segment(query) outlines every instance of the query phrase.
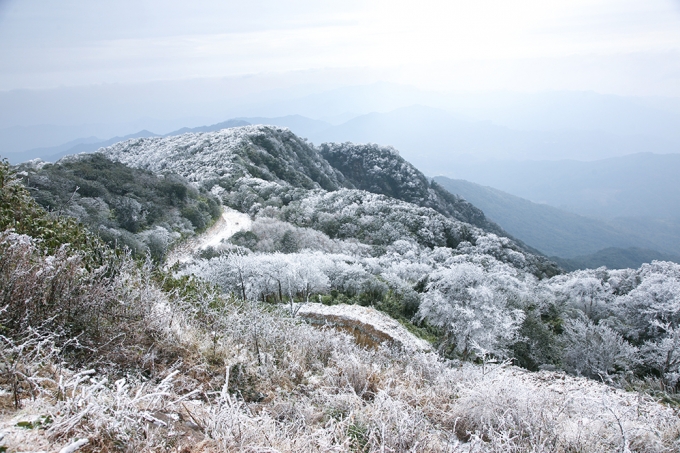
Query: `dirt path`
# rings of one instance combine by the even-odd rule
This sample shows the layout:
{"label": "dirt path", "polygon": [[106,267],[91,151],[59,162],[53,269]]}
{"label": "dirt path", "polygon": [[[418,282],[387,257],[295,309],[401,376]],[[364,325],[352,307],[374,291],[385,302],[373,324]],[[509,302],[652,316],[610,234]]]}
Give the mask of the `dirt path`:
{"label": "dirt path", "polygon": [[190,260],[192,254],[196,251],[210,247],[217,247],[223,240],[227,240],[237,232],[250,229],[252,222],[249,215],[237,211],[227,207],[223,207],[222,216],[217,220],[213,226],[197,237],[185,242],[174,249],[168,254],[167,261],[167,266],[171,266],[178,262],[184,263]]}

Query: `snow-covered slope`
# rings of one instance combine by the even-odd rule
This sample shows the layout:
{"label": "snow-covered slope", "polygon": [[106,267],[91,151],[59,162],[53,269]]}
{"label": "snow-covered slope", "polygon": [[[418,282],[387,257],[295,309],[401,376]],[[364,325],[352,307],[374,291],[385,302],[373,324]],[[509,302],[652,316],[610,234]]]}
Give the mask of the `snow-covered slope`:
{"label": "snow-covered slope", "polygon": [[297,315],[315,324],[328,325],[348,331],[357,338],[358,342],[368,346],[375,345],[385,342],[398,346],[407,352],[421,351],[426,352],[432,351],[432,346],[424,340],[418,338],[412,334],[394,319],[372,308],[355,305],[340,305],[328,306],[318,303],[307,303],[299,306]]}
{"label": "snow-covered slope", "polygon": [[[455,247],[463,241],[475,242],[477,238],[489,234],[509,236],[498,227],[487,220],[482,212],[463,200],[452,196],[447,199],[437,187],[431,187],[423,175],[388,148],[345,145],[325,145],[318,150],[286,129],[269,126],[246,126],[208,133],[186,134],[174,137],[133,139],[98,151],[112,159],[156,172],[175,172],[221,196],[225,205],[248,214],[274,216],[295,224],[320,230],[332,237],[355,237],[374,245],[385,245],[406,237],[428,247],[437,246]],[[391,216],[390,225],[402,224],[406,227],[395,234],[383,219],[385,228],[366,223],[367,215],[360,221],[342,214],[349,206],[358,202],[363,211],[374,213],[374,219],[380,221],[381,212],[393,211],[399,205],[400,214]],[[555,264],[530,252],[522,245],[512,240],[504,242],[505,246],[524,255],[534,274],[553,275],[559,272]],[[364,165],[350,157],[360,154],[366,162],[379,162],[387,174],[384,183],[372,183],[380,172],[352,172],[351,177],[344,175],[350,169],[338,155],[343,153],[352,161],[351,168]],[[430,240],[431,233],[428,225],[449,225],[443,229],[449,231],[442,240]],[[311,205],[317,212],[326,212],[323,222],[307,211]],[[357,186],[387,197],[369,196]],[[344,208],[333,207],[339,202]]]}
{"label": "snow-covered slope", "polygon": [[227,178],[252,177],[308,189],[320,188],[334,190],[342,186],[342,176],[331,167],[311,146],[288,130],[269,126],[245,126],[204,133],[189,133],[177,136],[135,139],[122,142],[98,151],[109,157],[132,166],[146,169],[156,172],[172,172],[177,173],[196,183],[205,183],[212,180],[216,181]]}

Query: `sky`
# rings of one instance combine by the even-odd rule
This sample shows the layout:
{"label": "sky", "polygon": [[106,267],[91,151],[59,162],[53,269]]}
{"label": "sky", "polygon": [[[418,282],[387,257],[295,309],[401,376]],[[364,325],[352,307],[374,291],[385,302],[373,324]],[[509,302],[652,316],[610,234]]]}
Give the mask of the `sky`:
{"label": "sky", "polygon": [[394,82],[431,90],[590,90],[602,93],[642,96],[680,96],[680,0],[570,0],[566,3],[541,0],[412,1],[386,0],[269,0],[231,1],[119,0],[115,2],[80,0],[0,0],[0,91],[108,84],[139,84],[144,82],[254,75],[303,75],[304,82]]}

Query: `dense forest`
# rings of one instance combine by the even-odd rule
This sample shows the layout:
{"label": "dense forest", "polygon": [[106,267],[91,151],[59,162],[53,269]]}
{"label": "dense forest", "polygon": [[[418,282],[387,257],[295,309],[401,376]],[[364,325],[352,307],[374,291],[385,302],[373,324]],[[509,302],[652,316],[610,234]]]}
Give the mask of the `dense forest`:
{"label": "dense forest", "polygon": [[[441,353],[450,358],[479,360],[488,355],[501,359],[511,357],[517,365],[533,370],[555,368],[609,382],[656,377],[661,387],[675,392],[679,362],[673,347],[677,322],[673,315],[680,265],[660,262],[646,265],[637,270],[588,270],[565,274],[553,263],[512,238],[469,203],[447,193],[398,155],[395,150],[374,145],[324,144],[317,150],[285,129],[252,126],[210,134],[189,135],[166,139],[138,139],[101,150],[108,157],[155,172],[168,167],[220,197],[225,205],[249,214],[256,220],[251,231],[239,233],[231,241],[179,268],[180,275],[197,275],[220,285],[223,291],[248,299],[276,302],[317,300],[328,304],[355,303],[375,307],[399,319],[413,331],[432,340]],[[200,160],[224,163],[215,175],[197,170],[202,167]]]}

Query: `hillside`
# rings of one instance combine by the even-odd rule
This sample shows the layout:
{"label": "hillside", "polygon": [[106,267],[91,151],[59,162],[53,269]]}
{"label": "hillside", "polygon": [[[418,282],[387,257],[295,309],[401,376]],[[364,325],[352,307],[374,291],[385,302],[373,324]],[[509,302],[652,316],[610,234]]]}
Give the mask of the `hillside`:
{"label": "hillside", "polygon": [[487,231],[503,236],[509,236],[499,226],[488,220],[482,211],[475,206],[441,188],[438,184],[430,182],[423,174],[407,161],[393,148],[374,145],[365,145],[324,143],[320,147],[320,153],[335,168],[340,171],[355,188],[384,195],[438,211],[442,214],[477,226]]}
{"label": "hillside", "polygon": [[[125,142],[99,151],[115,160],[152,171],[174,171],[216,193],[231,192],[222,199],[230,207],[253,214],[266,207],[275,208],[309,196],[304,190],[320,189],[333,191],[344,187],[352,190],[365,187],[374,193],[383,194],[427,208],[433,208],[446,218],[467,223],[498,235],[510,236],[496,225],[486,219],[482,212],[465,201],[429,184],[421,173],[388,148],[368,148],[373,159],[380,160],[385,168],[384,175],[399,175],[399,180],[392,181],[392,185],[371,186],[366,182],[374,179],[372,175],[348,172],[338,155],[357,156],[367,155],[366,147],[347,145],[342,153],[331,153],[331,144],[321,148],[321,152],[288,130],[269,126],[252,126],[199,135],[189,134],[177,137],[143,139]],[[259,192],[261,183],[252,178],[269,182],[266,200]],[[331,155],[337,156],[327,161]],[[521,244],[513,247],[521,248]]]}
{"label": "hillside", "polygon": [[603,219],[611,219],[623,217],[646,217],[676,220],[680,209],[680,189],[676,182],[676,175],[680,169],[680,156],[676,148],[672,154],[637,153],[613,158],[591,161],[562,160],[558,161],[540,160],[463,163],[455,168],[442,168],[438,171],[445,176],[452,176],[495,188],[540,203],[544,203],[582,215]]}
{"label": "hillside", "polygon": [[[266,126],[249,126],[212,133],[183,135],[178,137],[130,140],[99,151],[105,155],[128,164],[158,172],[173,170],[220,197],[225,205],[252,216],[251,230],[239,232],[228,242],[198,254],[179,271],[187,275],[200,275],[241,298],[283,303],[317,294],[327,303],[356,303],[373,306],[411,325],[422,336],[434,335],[443,349],[458,357],[471,358],[480,353],[470,338],[486,332],[485,350],[501,356],[512,350],[517,362],[533,370],[544,365],[574,370],[562,356],[561,324],[582,311],[578,286],[587,285],[604,305],[628,292],[611,283],[628,278],[613,271],[598,270],[560,276],[554,266],[544,258],[531,253],[517,243],[464,221],[468,203],[451,196],[451,204],[438,206],[440,192],[391,148],[346,144],[326,144],[316,149],[287,130]],[[490,312],[500,310],[498,319],[484,318],[473,321],[482,329],[468,338],[450,323],[451,316],[475,316],[462,307],[445,309],[441,304],[453,295],[466,303],[479,304],[489,294]],[[573,334],[582,329],[605,329],[597,323],[606,316],[627,325],[627,315],[614,305],[604,311],[584,312],[589,321],[575,321]],[[630,330],[620,332],[633,348],[642,347],[641,337],[633,337]],[[630,366],[614,362],[598,366],[626,369]],[[593,373],[579,368],[579,374]],[[240,259],[234,253],[246,253]]]}
{"label": "hillside", "polygon": [[439,176],[433,180],[450,192],[459,195],[484,211],[487,216],[500,224],[510,233],[549,256],[556,256],[567,258],[590,254],[605,248],[638,246],[650,248],[653,244],[643,237],[627,234],[617,229],[605,222],[577,215],[548,205],[535,203],[499,190],[462,180],[456,180]]}
{"label": "hillside", "polygon": [[110,160],[99,154],[83,154],[62,159],[54,164],[35,162],[20,165],[18,169],[24,183],[38,203],[48,211],[73,217],[96,233],[110,245],[130,248],[134,254],[144,256],[147,252],[160,263],[172,245],[203,230],[220,216],[220,202],[216,197],[205,191],[200,191],[176,174],[168,173],[158,176],[148,171],[132,168]]}
{"label": "hillside", "polygon": [[[173,250],[167,266],[110,247],[84,227],[60,212],[41,209],[6,164],[0,167],[0,281],[5,309],[0,312],[0,385],[7,409],[0,422],[8,450],[161,451],[204,453],[219,451],[518,451],[591,452],[622,450],[659,453],[677,450],[679,427],[677,413],[680,367],[676,337],[680,265],[661,261],[626,270],[598,269],[564,273],[508,238],[455,218],[467,204],[456,197],[438,199],[438,190],[389,148],[329,144],[324,151],[280,128],[248,126],[221,131],[129,140],[101,150],[97,155],[70,157],[33,176],[43,178],[43,197],[78,177],[93,185],[86,172],[71,172],[69,165],[100,165],[108,174],[134,175],[145,188],[128,192],[141,206],[159,196],[152,188],[169,178],[205,197],[209,192],[223,203],[222,218],[204,233]],[[375,162],[384,172],[351,171],[351,162]],[[114,177],[99,198],[113,201],[119,192]]]}

